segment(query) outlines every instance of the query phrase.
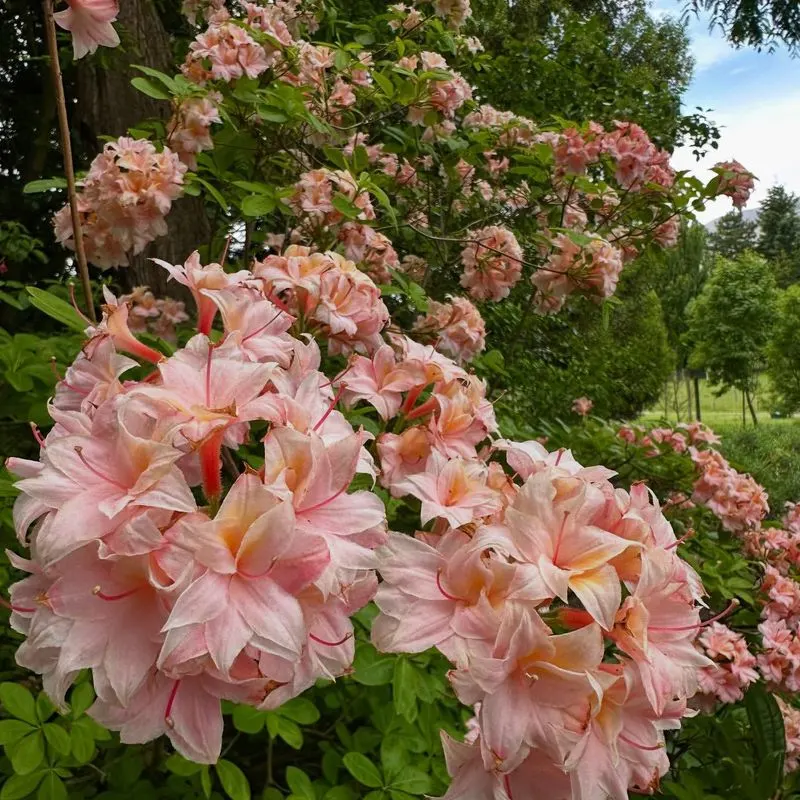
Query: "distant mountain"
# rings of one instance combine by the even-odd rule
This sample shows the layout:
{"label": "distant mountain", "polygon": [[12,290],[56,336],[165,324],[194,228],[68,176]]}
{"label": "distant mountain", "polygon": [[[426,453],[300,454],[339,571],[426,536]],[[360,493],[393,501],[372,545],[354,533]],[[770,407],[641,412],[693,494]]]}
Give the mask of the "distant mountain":
{"label": "distant mountain", "polygon": [[[755,221],[757,224],[760,214],[760,207],[754,207],[756,208],[747,209],[742,212],[742,216],[747,221]],[[708,233],[713,233],[716,231],[717,225],[721,217],[706,224],[705,227]]]}

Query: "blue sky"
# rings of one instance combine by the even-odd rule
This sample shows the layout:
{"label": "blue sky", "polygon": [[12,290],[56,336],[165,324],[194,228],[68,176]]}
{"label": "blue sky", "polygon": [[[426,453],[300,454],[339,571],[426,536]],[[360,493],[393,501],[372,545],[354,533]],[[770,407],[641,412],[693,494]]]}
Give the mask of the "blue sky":
{"label": "blue sky", "polygon": [[[761,201],[770,185],[780,183],[800,195],[800,59],[792,59],[784,49],[771,53],[732,48],[719,31],[709,32],[707,20],[692,17],[689,26],[692,53],[696,62],[693,82],[684,99],[687,111],[699,106],[713,109],[709,115],[721,128],[720,148],[698,164],[689,150],[678,151],[673,158],[674,165],[681,169],[690,169],[704,180],[711,177],[708,167],[720,160],[736,159],[760,178],[748,207],[753,207]],[[655,0],[653,14],[680,16],[683,4],[681,0]],[[703,222],[713,219],[730,210],[730,200],[724,199],[711,204],[706,211],[698,215]]]}

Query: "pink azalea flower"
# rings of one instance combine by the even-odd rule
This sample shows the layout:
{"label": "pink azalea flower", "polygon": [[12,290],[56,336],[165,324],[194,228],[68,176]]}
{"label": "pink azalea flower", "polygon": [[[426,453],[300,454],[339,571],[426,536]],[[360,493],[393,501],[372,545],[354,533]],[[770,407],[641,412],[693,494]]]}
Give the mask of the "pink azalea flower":
{"label": "pink azalea flower", "polygon": [[54,14],[54,19],[59,26],[72,34],[74,56],[76,60],[95,52],[99,46],[114,47],[119,45],[120,39],[112,24],[116,19],[119,12],[118,0],[67,0],[69,8]]}

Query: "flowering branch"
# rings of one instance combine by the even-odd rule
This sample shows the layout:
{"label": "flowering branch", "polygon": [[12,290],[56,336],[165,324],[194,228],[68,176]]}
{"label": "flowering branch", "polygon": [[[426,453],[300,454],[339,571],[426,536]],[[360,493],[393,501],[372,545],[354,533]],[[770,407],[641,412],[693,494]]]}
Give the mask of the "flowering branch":
{"label": "flowering branch", "polygon": [[92,322],[96,322],[96,318],[83,238],[81,230],[81,223],[73,164],[69,127],[63,83],[59,59],[53,5],[53,0],[43,0],[45,34],[47,41],[51,73],[55,91],[59,127],[59,131],[74,237],[76,257],[87,309],[87,314]]}

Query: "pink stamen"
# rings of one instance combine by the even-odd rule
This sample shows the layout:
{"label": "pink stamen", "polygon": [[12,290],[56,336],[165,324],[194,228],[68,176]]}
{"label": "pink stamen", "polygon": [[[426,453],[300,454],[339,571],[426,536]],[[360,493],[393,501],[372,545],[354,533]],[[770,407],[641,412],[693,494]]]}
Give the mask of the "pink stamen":
{"label": "pink stamen", "polygon": [[340,373],[325,384],[321,384],[320,388],[326,388],[331,386],[341,380],[352,368],[352,364],[350,364]]}
{"label": "pink stamen", "polygon": [[74,284],[70,283],[69,286],[69,291],[71,303],[73,307],[78,314],[87,324],[91,326],[97,325],[89,319],[80,309],[77,304],[75,296],[75,289]]}
{"label": "pink stamen", "polygon": [[30,608],[21,606],[17,606],[8,601],[0,595],[0,606],[4,607],[14,612],[21,613],[35,613],[36,608]]}
{"label": "pink stamen", "polygon": [[129,488],[105,475],[100,472],[90,464],[83,454],[83,448],[79,446],[75,446],[74,449],[80,459],[90,472],[99,478],[113,485],[127,493],[128,489]]}
{"label": "pink stamen", "polygon": [[510,777],[506,774],[504,777],[504,787],[507,794],[509,798],[509,800],[513,800],[513,796],[511,790],[510,781]]}
{"label": "pink stamen", "polygon": [[430,398],[407,414],[407,419],[412,420],[423,416],[438,407],[438,402],[435,397],[430,397]]}
{"label": "pink stamen", "polygon": [[652,752],[657,751],[663,749],[664,746],[661,744],[654,746],[649,746],[643,745],[630,739],[621,733],[618,738],[625,743],[635,748],[640,750]]}
{"label": "pink stamen", "polygon": [[559,531],[554,553],[553,558],[553,564],[558,567],[558,558],[564,532],[564,529],[570,512],[565,512]]}
{"label": "pink stamen", "polygon": [[284,312],[279,309],[278,313],[268,322],[264,325],[248,335],[242,339],[242,343],[261,333],[266,329]]}
{"label": "pink stamen", "polygon": [[450,600],[458,602],[461,599],[448,593],[443,587],[441,581],[441,569],[438,569],[436,575],[436,581],[437,587],[441,594],[446,598]]}
{"label": "pink stamen", "polygon": [[694,529],[689,529],[682,537],[678,539],[673,543],[669,545],[664,549],[668,550],[675,548],[690,538],[695,535]]}
{"label": "pink stamen", "polygon": [[345,384],[341,384],[338,389],[336,394],[326,411],[314,427],[312,431],[316,431],[321,427],[332,412],[339,401],[345,388]]}
{"label": "pink stamen", "polygon": [[345,485],[331,497],[310,507],[296,510],[296,514],[306,514],[325,506],[333,501],[346,491],[347,486]]}
{"label": "pink stamen", "polygon": [[325,646],[334,647],[342,645],[346,642],[351,638],[353,634],[351,633],[346,634],[343,638],[336,642],[330,642],[322,639],[311,633],[309,633],[309,638],[318,643]]}
{"label": "pink stamen", "polygon": [[648,631],[656,631],[679,632],[693,630],[698,630],[707,626],[731,614],[739,605],[739,601],[734,598],[730,602],[727,608],[713,617],[703,622],[694,625],[670,627],[671,626],[649,626]]}
{"label": "pink stamen", "polygon": [[112,595],[105,594],[101,589],[101,586],[98,585],[93,588],[92,593],[94,595],[105,601],[115,601],[124,599],[135,594],[140,591],[142,587],[137,587],[118,594]]}
{"label": "pink stamen", "polygon": [[171,712],[181,680],[176,680],[172,686],[165,711],[164,717],[165,723],[169,729],[174,727],[174,721],[171,716]]}
{"label": "pink stamen", "polygon": [[40,448],[45,448],[46,446],[45,440],[41,433],[40,428],[33,422],[29,423],[33,436]]}
{"label": "pink stamen", "polygon": [[558,454],[555,462],[555,466],[558,466],[565,451],[564,447],[558,450]]}

